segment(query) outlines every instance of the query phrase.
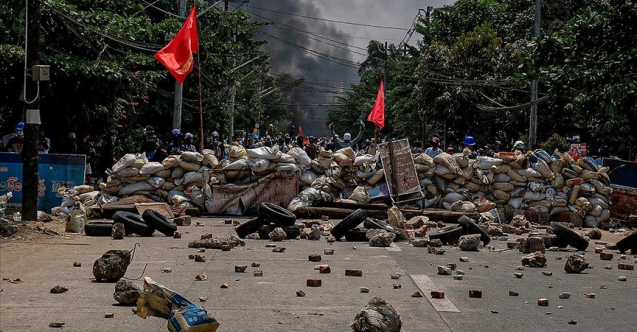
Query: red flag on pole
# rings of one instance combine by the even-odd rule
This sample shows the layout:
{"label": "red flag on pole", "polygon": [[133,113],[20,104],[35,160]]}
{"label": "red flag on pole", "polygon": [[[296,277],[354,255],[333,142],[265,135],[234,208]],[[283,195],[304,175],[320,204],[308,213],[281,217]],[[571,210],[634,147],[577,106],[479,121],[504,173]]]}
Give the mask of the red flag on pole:
{"label": "red flag on pole", "polygon": [[384,126],[385,121],[384,114],[384,85],[383,80],[381,80],[379,89],[374,106],[371,111],[367,119],[367,121],[371,122],[375,124],[382,129]]}
{"label": "red flag on pole", "polygon": [[300,126],[299,125],[298,136],[301,136],[302,138],[303,134],[302,127]]}
{"label": "red flag on pole", "polygon": [[174,38],[170,41],[168,45],[155,54],[154,58],[166,67],[166,68],[179,83],[182,85],[186,77],[193,69],[194,65],[194,59],[192,53],[197,52],[199,48],[196,15],[196,6],[193,7],[184,24]]}

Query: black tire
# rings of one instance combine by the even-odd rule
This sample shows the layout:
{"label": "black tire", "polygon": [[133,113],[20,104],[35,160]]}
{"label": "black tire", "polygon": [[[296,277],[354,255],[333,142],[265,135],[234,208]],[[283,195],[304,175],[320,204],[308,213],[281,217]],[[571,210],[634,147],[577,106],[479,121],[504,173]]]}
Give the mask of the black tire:
{"label": "black tire", "polygon": [[448,226],[434,232],[429,235],[430,240],[438,239],[444,243],[450,243],[458,240],[461,236],[466,234],[464,229],[459,226]]}
{"label": "black tire", "polygon": [[110,237],[112,234],[112,228],[115,223],[109,222],[92,222],[85,225],[84,231],[87,236],[106,237]]}
{"label": "black tire", "polygon": [[258,215],[265,221],[269,223],[273,223],[279,226],[291,226],[295,224],[296,220],[296,216],[290,211],[285,208],[281,207],[277,205],[266,202],[262,202],[259,206],[258,211]]}
{"label": "black tire", "polygon": [[637,232],[625,237],[616,243],[617,249],[623,254],[629,250],[631,250],[631,254],[637,254]]}
{"label": "black tire", "polygon": [[257,218],[252,219],[236,227],[235,230],[237,234],[240,238],[245,238],[247,235],[258,232],[259,228],[265,224],[266,223],[261,217],[257,217]]}
{"label": "black tire", "polygon": [[565,226],[560,223],[553,222],[549,225],[551,225],[554,234],[563,241],[577,249],[583,251],[587,249],[589,242],[581,235],[574,230],[569,228]]}
{"label": "black tire", "polygon": [[363,229],[352,229],[345,233],[345,237],[347,241],[364,242],[368,242],[367,238],[366,237],[367,230]]}
{"label": "black tire", "polygon": [[155,229],[145,223],[142,217],[138,214],[122,211],[118,211],[112,217],[113,221],[118,222],[124,224],[125,230],[127,235],[134,233],[144,237],[152,236],[155,230]]}
{"label": "black tire", "polygon": [[337,240],[343,237],[348,231],[352,230],[362,223],[365,220],[366,216],[365,212],[362,209],[358,209],[346,217],[340,222],[332,228],[331,233]]}
{"label": "black tire", "polygon": [[287,226],[280,226],[273,224],[264,225],[259,228],[258,232],[260,239],[269,239],[269,233],[273,231],[276,227],[281,227],[286,234],[286,239],[296,239],[300,234],[300,229],[297,225]]}
{"label": "black tire", "polygon": [[461,216],[458,221],[459,225],[465,230],[466,234],[481,234],[481,240],[484,244],[486,246],[491,240],[490,236],[486,232],[486,231],[479,226],[468,217],[466,216]]}
{"label": "black tire", "polygon": [[160,232],[166,236],[172,237],[177,229],[177,226],[171,221],[156,210],[148,209],[143,212],[142,218],[146,224]]}

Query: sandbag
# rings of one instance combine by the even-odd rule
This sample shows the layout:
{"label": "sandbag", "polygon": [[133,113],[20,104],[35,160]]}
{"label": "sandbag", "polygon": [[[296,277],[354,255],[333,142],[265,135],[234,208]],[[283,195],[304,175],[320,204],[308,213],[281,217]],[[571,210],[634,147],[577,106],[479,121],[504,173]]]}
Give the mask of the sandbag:
{"label": "sandbag", "polygon": [[594,159],[589,156],[586,157],[582,158],[581,157],[578,161],[579,165],[584,169],[594,172],[598,172],[598,166],[595,161]]}
{"label": "sandbag", "polygon": [[134,168],[124,168],[118,172],[111,174],[111,177],[115,179],[119,179],[128,177],[135,176],[139,174],[139,170]]}
{"label": "sandbag", "polygon": [[280,158],[283,152],[279,151],[274,152],[272,148],[268,147],[258,147],[260,148],[247,149],[246,151],[249,157],[254,159],[259,158],[265,159],[268,160],[276,160]]}
{"label": "sandbag", "polygon": [[145,181],[150,178],[150,175],[148,174],[136,174],[138,175],[131,176],[124,178],[124,182],[125,181],[129,183],[135,183],[141,181]]}
{"label": "sandbag", "polygon": [[262,172],[268,169],[270,162],[268,159],[261,158],[257,158],[249,157],[246,161],[247,165],[255,172]]}
{"label": "sandbag", "polygon": [[173,155],[169,155],[171,156],[167,156],[162,162],[162,165],[167,169],[171,169],[176,167],[180,164],[179,163],[181,160],[180,156]]}
{"label": "sandbag", "polygon": [[523,176],[519,174],[517,170],[510,170],[507,174],[510,178],[510,179],[514,181],[518,181],[523,182],[527,180],[523,177]]}
{"label": "sandbag", "polygon": [[605,196],[609,196],[612,192],[612,188],[605,185],[598,180],[590,180],[590,182],[594,187],[596,192],[601,194]]}
{"label": "sandbag", "polygon": [[505,201],[509,201],[510,200],[510,196],[507,192],[499,190],[494,190],[492,193],[493,197],[497,200]]}
{"label": "sandbag", "polygon": [[437,155],[437,156],[433,158],[435,164],[437,165],[441,165],[445,167],[451,171],[453,173],[459,175],[463,175],[462,171],[459,166],[455,158],[451,155],[447,153],[442,153]]}
{"label": "sandbag", "polygon": [[173,182],[165,181],[161,188],[162,190],[166,191],[170,191],[176,188],[176,186]]}
{"label": "sandbag", "polygon": [[186,172],[183,168],[179,167],[175,167],[177,168],[174,168],[171,174],[171,178],[174,179],[179,179],[183,177]]}
{"label": "sandbag", "polygon": [[442,165],[438,165],[434,168],[434,172],[436,175],[446,179],[450,180],[456,177],[457,175],[453,173],[446,167]]}
{"label": "sandbag", "polygon": [[314,173],[319,174],[324,174],[325,170],[325,166],[324,168],[317,160],[313,160],[311,163],[310,168]]}
{"label": "sandbag", "polygon": [[300,181],[309,185],[311,185],[318,177],[315,173],[310,170],[307,170],[303,172],[300,178]]}
{"label": "sandbag", "polygon": [[371,198],[368,194],[366,190],[363,186],[359,186],[354,189],[354,190],[352,194],[350,195],[349,199],[353,200],[360,203],[369,203],[370,200],[371,202]]}
{"label": "sandbag", "polygon": [[458,193],[452,192],[454,193],[448,193],[443,197],[442,201],[445,202],[454,203],[452,202],[462,201],[468,199],[466,196]]}
{"label": "sandbag", "polygon": [[499,190],[507,192],[509,192],[513,191],[515,187],[512,184],[508,183],[499,182],[495,182],[494,184],[493,182],[493,187],[495,190]]}
{"label": "sandbag", "polygon": [[203,161],[204,157],[203,155],[197,152],[187,151],[181,153],[181,160],[194,163],[199,164]]}
{"label": "sandbag", "polygon": [[580,188],[580,186],[579,185],[575,185],[569,189],[567,193],[569,204],[575,204],[575,202],[579,196]]}
{"label": "sandbag", "polygon": [[334,161],[341,167],[348,167],[352,165],[352,161],[349,157],[344,154],[340,153],[335,153],[334,156]]}
{"label": "sandbag", "polygon": [[154,174],[160,171],[165,169],[165,167],[161,164],[163,163],[155,162],[149,162],[144,165],[139,169],[140,174]]}
{"label": "sandbag", "polygon": [[555,206],[550,210],[550,214],[553,215],[557,214],[558,213],[566,212],[570,212],[570,210],[568,207],[564,206],[557,206],[553,205]]}
{"label": "sandbag", "polygon": [[564,166],[564,161],[561,159],[555,159],[551,161],[550,165],[549,165],[552,171],[556,174],[561,173]]}
{"label": "sandbag", "polygon": [[584,169],[585,168],[583,168],[577,164],[571,164],[570,167],[577,175],[581,174]]}
{"label": "sandbag", "polygon": [[214,151],[207,149],[206,149],[202,151],[202,154],[204,158],[202,161],[202,165],[211,167],[213,169],[218,167],[219,165],[219,161],[214,152]]}
{"label": "sandbag", "polygon": [[454,177],[452,181],[454,182],[451,182],[460,185],[464,185],[467,181],[464,177],[458,176],[456,177]]}
{"label": "sandbag", "polygon": [[511,205],[514,209],[520,209],[521,205],[523,201],[523,198],[521,197],[516,197],[510,199],[507,204]]}
{"label": "sandbag", "polygon": [[459,167],[462,168],[468,167],[469,163],[469,159],[463,156],[465,155],[461,153],[456,153],[452,155],[455,159]]}
{"label": "sandbag", "polygon": [[489,170],[493,167],[497,167],[503,164],[503,160],[495,158],[488,157],[482,156],[483,157],[478,157],[473,165],[474,168],[485,170]]}
{"label": "sandbag", "polygon": [[[288,154],[294,158],[296,162],[302,165],[309,166],[310,166],[311,162],[311,160],[307,154],[302,148],[298,147],[295,147],[291,149],[286,153]],[[350,166],[351,164],[351,159],[350,161]]]}
{"label": "sandbag", "polygon": [[544,200],[546,197],[545,193],[541,192],[538,192],[528,191],[523,195],[524,200],[529,201],[537,201]]}
{"label": "sandbag", "polygon": [[505,174],[511,170],[511,168],[508,164],[504,164],[502,165],[497,167],[493,169],[494,173],[498,174],[503,173],[501,174]]}
{"label": "sandbag", "polygon": [[375,185],[381,180],[384,178],[384,169],[379,169],[381,170],[378,170],[371,176],[367,178],[366,177],[366,182],[371,185]]}
{"label": "sandbag", "polygon": [[239,145],[232,144],[230,145],[226,145],[225,147],[228,152],[228,157],[234,161],[238,160],[239,159],[245,159],[249,158],[247,152],[243,146]]}
{"label": "sandbag", "polygon": [[507,183],[511,181],[511,179],[507,174],[501,173],[496,173],[494,176],[494,180],[497,184],[497,182],[502,182]]}
{"label": "sandbag", "polygon": [[591,197],[587,199],[593,205],[597,205],[601,207],[603,209],[608,209],[609,207],[609,205],[605,200],[594,197]]}
{"label": "sandbag", "polygon": [[463,173],[462,177],[466,180],[467,180],[471,179],[474,175],[474,169],[471,167],[467,166],[467,167],[461,169],[462,173]]}
{"label": "sandbag", "polygon": [[106,193],[111,195],[115,195],[119,193],[123,187],[121,181],[114,179],[111,180],[110,176],[109,179],[106,183],[102,182],[99,185],[100,189]]}
{"label": "sandbag", "polygon": [[278,165],[275,170],[276,171],[278,172],[283,171],[299,171],[298,166],[295,164],[278,164]]}
{"label": "sandbag", "polygon": [[202,173],[194,172],[187,172],[182,179],[176,179],[175,182],[176,185],[183,185],[194,184],[201,187],[204,183],[203,179],[203,175]]}
{"label": "sandbag", "polygon": [[[447,189],[452,191],[453,192],[458,192],[456,191],[462,187],[460,186],[465,184],[464,183],[460,184],[454,182],[450,182],[447,188]],[[465,190],[464,192],[466,193],[467,191]]]}
{"label": "sandbag", "polygon": [[183,160],[179,162],[179,167],[184,169],[184,170],[189,172],[194,171],[198,171],[200,167],[200,164],[198,163],[190,162]]}
{"label": "sandbag", "polygon": [[553,179],[554,175],[552,171],[548,165],[544,160],[538,158],[537,162],[536,162],[532,164],[532,168],[537,171],[544,177],[550,180]]}
{"label": "sandbag", "polygon": [[597,228],[598,226],[598,222],[597,218],[591,215],[588,215],[584,218],[583,222],[583,226],[586,227],[593,228]]}
{"label": "sandbag", "polygon": [[552,205],[555,207],[565,207],[568,205],[568,201],[566,199],[560,198],[555,198],[557,199],[553,199]]}
{"label": "sandbag", "polygon": [[224,171],[228,170],[232,170],[237,171],[242,170],[248,167],[249,167],[246,160],[244,159],[240,159],[236,161],[229,164],[223,168]]}
{"label": "sandbag", "polygon": [[444,192],[448,185],[448,180],[436,175],[432,179],[432,181],[436,187],[439,191],[440,192]]}
{"label": "sandbag", "polygon": [[433,158],[424,153],[421,153],[414,158],[414,163],[419,164],[425,165],[431,167],[435,167],[435,164]]}
{"label": "sandbag", "polygon": [[477,168],[475,168],[475,176],[484,184],[490,184],[494,182],[494,175],[495,175],[492,171],[488,170],[484,170]]}
{"label": "sandbag", "polygon": [[122,197],[123,196],[127,196],[139,191],[150,191],[154,189],[152,185],[145,181],[141,181],[136,183],[127,185],[122,188],[118,194],[118,196]]}
{"label": "sandbag", "polygon": [[599,222],[603,222],[609,220],[611,215],[609,210],[608,209],[604,209],[599,217],[596,217],[597,221]]}
{"label": "sandbag", "polygon": [[548,164],[549,163],[551,162],[552,158],[547,152],[541,149],[536,149],[532,154],[537,158],[540,160],[541,160]]}
{"label": "sandbag", "polygon": [[140,153],[142,154],[136,154],[136,156],[135,160],[129,167],[138,169],[140,168],[147,163],[148,163],[148,160],[145,153]]}
{"label": "sandbag", "polygon": [[328,168],[325,169],[325,174],[327,177],[340,178],[342,171],[342,169],[335,161],[331,163]]}
{"label": "sandbag", "polygon": [[558,188],[562,188],[565,184],[564,177],[559,173],[555,173],[554,176],[554,178],[550,181],[551,185]]}
{"label": "sandbag", "polygon": [[152,185],[152,187],[157,189],[161,189],[164,183],[165,183],[165,179],[160,177],[158,177],[154,176],[156,177],[151,177],[145,181]]}
{"label": "sandbag", "polygon": [[416,172],[419,173],[425,173],[431,169],[429,166],[421,164],[414,164],[416,169]]}
{"label": "sandbag", "polygon": [[511,198],[514,198],[523,197],[527,190],[523,187],[514,187],[509,193]]}
{"label": "sandbag", "polygon": [[161,177],[165,179],[171,178],[172,170],[168,169],[164,169],[155,173],[154,175],[157,176]]}
{"label": "sandbag", "polygon": [[585,180],[589,180],[594,179],[596,180],[599,179],[600,175],[596,172],[595,172],[588,170],[584,170],[580,175],[581,178]]}
{"label": "sandbag", "polygon": [[517,171],[518,175],[519,173],[520,175],[528,178],[529,177],[539,178],[542,177],[542,173],[532,168],[528,168],[526,169],[522,169]]}
{"label": "sandbag", "polygon": [[296,161],[294,157],[286,153],[281,153],[281,156],[277,159],[274,161],[278,164],[291,164],[296,163]]}
{"label": "sandbag", "polygon": [[480,190],[481,186],[481,185],[471,182],[466,182],[463,186],[464,189],[466,189],[470,192],[476,192]]}
{"label": "sandbag", "polygon": [[588,212],[590,213],[589,214],[595,217],[599,217],[602,213],[603,209],[600,205],[594,205],[592,210]]}
{"label": "sandbag", "polygon": [[340,153],[346,155],[350,160],[354,161],[356,157],[356,153],[354,151],[351,147],[346,147],[348,148],[343,148],[336,151],[334,152],[336,153]]}

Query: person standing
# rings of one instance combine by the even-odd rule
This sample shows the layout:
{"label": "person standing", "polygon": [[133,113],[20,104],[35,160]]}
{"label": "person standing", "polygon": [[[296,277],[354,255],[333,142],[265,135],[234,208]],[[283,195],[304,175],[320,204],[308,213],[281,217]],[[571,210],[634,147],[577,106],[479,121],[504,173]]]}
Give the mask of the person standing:
{"label": "person standing", "polygon": [[21,153],[23,148],[24,138],[24,124],[23,122],[19,122],[16,126],[15,131],[16,129],[16,135],[11,137],[7,142],[5,146],[5,151],[10,152]]}
{"label": "person standing", "polygon": [[442,153],[443,153],[442,149],[440,149],[440,138],[436,136],[434,136],[431,140],[431,147],[427,148],[424,153],[430,157],[433,158]]}
{"label": "person standing", "polygon": [[48,154],[50,149],[50,140],[47,136],[46,138],[45,132],[44,130],[40,130],[39,135],[39,153],[42,154]]}
{"label": "person standing", "polygon": [[463,151],[463,155],[464,157],[468,157],[470,159],[476,159],[478,155],[475,149],[476,142],[473,136],[466,136],[463,141],[464,148]]}
{"label": "person standing", "polygon": [[86,184],[93,184],[93,167],[92,165],[95,154],[95,150],[90,140],[90,135],[88,133],[83,135],[77,152],[86,156]]}
{"label": "person standing", "polygon": [[106,170],[111,168],[117,161],[115,158],[115,152],[116,132],[111,132],[106,135],[101,145],[100,150],[100,157],[99,159],[101,171],[102,181],[106,183],[108,176]]}
{"label": "person standing", "polygon": [[305,148],[306,152],[311,160],[316,160],[314,159],[318,158],[319,152],[318,147],[316,144],[316,140],[314,136],[310,136],[309,139],[309,143]]}
{"label": "person standing", "polygon": [[219,137],[219,133],[215,130],[212,134],[212,138],[211,142],[208,147],[208,148],[214,152],[216,158],[220,161],[224,159],[225,152],[225,148],[223,144],[220,141]]}
{"label": "person standing", "polygon": [[153,126],[147,126],[144,131],[145,136],[145,140],[142,144],[140,149],[140,153],[144,152],[149,161],[154,161],[155,154],[158,149],[162,148],[162,143],[155,133]]}
{"label": "person standing", "polygon": [[193,138],[194,138],[193,134],[189,133],[186,133],[184,136],[184,140],[181,146],[181,151],[184,151],[197,152],[197,150],[195,146],[193,144]]}
{"label": "person standing", "polygon": [[335,132],[334,128],[333,123],[330,123],[329,128],[331,131],[335,146],[334,149],[336,151],[343,148],[352,147],[358,153],[357,145],[358,141],[362,138],[363,133],[364,125],[365,124],[361,123],[359,133],[356,137],[352,140],[350,132],[343,135],[343,140],[339,139],[337,134]]}

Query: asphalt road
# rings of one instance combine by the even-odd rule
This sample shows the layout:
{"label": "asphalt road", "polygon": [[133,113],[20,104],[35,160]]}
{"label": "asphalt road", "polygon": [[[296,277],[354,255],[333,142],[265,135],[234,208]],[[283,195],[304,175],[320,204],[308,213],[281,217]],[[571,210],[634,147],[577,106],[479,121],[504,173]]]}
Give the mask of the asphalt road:
{"label": "asphalt road", "polygon": [[[48,331],[50,322],[65,322],[64,331],[167,331],[166,320],[159,318],[141,319],[131,312],[132,307],[117,305],[112,296],[115,284],[94,282],[92,274],[93,262],[109,249],[132,249],[135,243],[141,243],[125,276],[134,279],[144,274],[203,307],[221,323],[220,331],[349,331],[349,325],[358,311],[374,296],[380,296],[395,307],[403,320],[403,331],[632,331],[637,324],[636,309],[637,279],[634,271],[617,270],[617,262],[635,263],[632,254],[623,260],[617,251],[613,261],[603,261],[593,253],[594,243],[585,254],[593,268],[581,274],[567,274],[562,270],[568,252],[547,252],[548,264],[546,268],[525,268],[516,272],[522,253],[506,249],[506,241],[493,241],[496,251],[465,252],[448,246],[444,255],[427,254],[427,248],[416,248],[402,241],[389,248],[370,248],[366,243],[345,241],[329,244],[324,240],[294,240],[277,243],[287,248],[284,253],[273,253],[266,240],[246,240],[246,245],[227,252],[209,249],[205,253],[207,261],[200,264],[186,257],[198,251],[187,247],[188,242],[210,231],[215,237],[233,234],[233,226],[223,224],[223,219],[204,218],[193,220],[193,225],[179,228],[184,234],[182,239],[167,238],[158,233],[152,238],[130,237],[120,241],[107,238],[77,237],[36,246],[37,252],[24,249],[30,244],[4,243],[0,248],[0,277],[12,279],[19,278],[24,281],[16,284],[0,282],[0,331]],[[453,262],[466,273],[463,280],[437,275],[437,266]],[[252,266],[244,273],[234,273],[234,265],[258,262],[265,275],[255,278]],[[321,274],[313,268],[319,264],[329,264],[332,274]],[[447,296],[444,300],[430,298],[430,290],[443,290]],[[306,279],[322,279],[322,288],[306,287]],[[52,294],[48,291],[56,284],[70,289],[64,294]],[[345,269],[363,269],[363,277],[345,276]],[[471,289],[482,290],[483,298],[468,298]],[[307,261],[310,254],[322,254],[321,263]],[[537,306],[538,298],[549,298],[549,307]],[[194,276],[202,272],[208,275],[207,281],[195,281]],[[573,293],[570,299],[558,299],[561,292]],[[323,250],[335,248],[335,255],[324,255]],[[304,290],[306,297],[296,297],[296,290]],[[392,273],[402,274],[399,280],[390,279]],[[525,273],[521,280],[514,277],[514,272]],[[619,275],[628,276],[628,281],[618,282]],[[369,287],[370,293],[360,293],[360,287]],[[225,281],[231,285],[227,290],[219,287]],[[114,318],[103,318],[106,312],[115,313]],[[585,293],[596,293],[595,299],[586,298]],[[76,260],[83,264],[79,268],[71,266]],[[469,262],[459,262],[461,256],[469,257]],[[172,268],[172,273],[162,273],[162,268]],[[519,297],[509,296],[509,291],[519,292]],[[419,290],[425,297],[411,297]],[[401,283],[401,289],[393,289],[393,283]],[[201,296],[208,297],[205,303],[198,302]],[[205,224],[201,227],[194,226],[196,220]],[[542,271],[552,271],[552,276],[543,275]],[[140,288],[143,281],[134,280]]]}

